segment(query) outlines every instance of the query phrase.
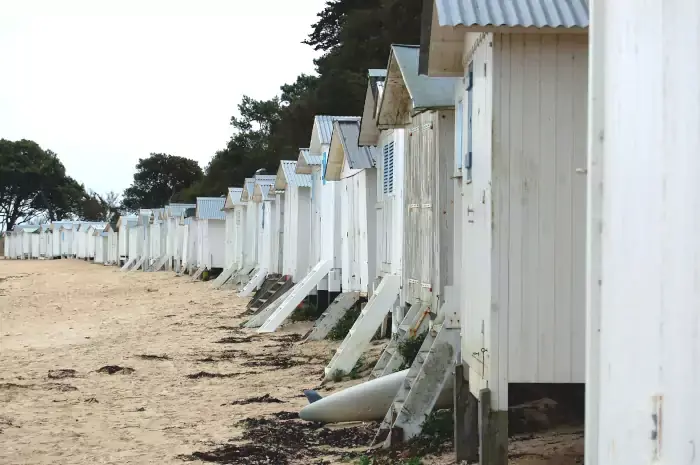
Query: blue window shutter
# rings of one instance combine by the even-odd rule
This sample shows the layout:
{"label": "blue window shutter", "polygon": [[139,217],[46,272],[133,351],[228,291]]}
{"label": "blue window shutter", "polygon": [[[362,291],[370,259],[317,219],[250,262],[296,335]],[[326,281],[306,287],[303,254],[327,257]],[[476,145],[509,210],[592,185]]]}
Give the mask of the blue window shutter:
{"label": "blue window shutter", "polygon": [[328,157],[327,152],[323,152],[322,161],[322,182],[324,186],[326,183],[326,173],[327,169]]}

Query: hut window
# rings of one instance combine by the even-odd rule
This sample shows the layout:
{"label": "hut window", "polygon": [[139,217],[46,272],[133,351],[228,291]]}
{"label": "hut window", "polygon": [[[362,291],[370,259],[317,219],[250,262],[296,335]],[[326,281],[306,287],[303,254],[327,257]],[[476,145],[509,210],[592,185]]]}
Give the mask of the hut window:
{"label": "hut window", "polygon": [[456,128],[455,133],[456,140],[455,141],[455,173],[457,176],[461,176],[463,161],[463,129],[463,104],[462,100],[459,100],[456,107],[455,124]]}
{"label": "hut window", "polygon": [[240,210],[237,210],[235,216],[235,222],[236,226],[240,226],[241,220],[241,214]]}
{"label": "hut window", "polygon": [[392,141],[383,146],[383,194],[390,194],[394,192],[394,142]]}
{"label": "hut window", "polygon": [[472,158],[473,136],[473,123],[472,119],[473,109],[473,62],[469,64],[467,79],[467,149],[465,154],[465,158],[463,166],[465,179],[467,182],[471,182],[472,178]]}

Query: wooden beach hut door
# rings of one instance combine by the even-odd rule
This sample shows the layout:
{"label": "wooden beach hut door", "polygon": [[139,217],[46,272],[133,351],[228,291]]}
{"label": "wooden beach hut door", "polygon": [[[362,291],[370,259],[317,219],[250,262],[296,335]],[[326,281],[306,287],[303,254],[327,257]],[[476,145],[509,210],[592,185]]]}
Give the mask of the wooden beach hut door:
{"label": "wooden beach hut door", "polygon": [[430,297],[432,286],[434,228],[433,223],[433,194],[436,185],[435,168],[436,161],[434,119],[436,112],[424,112],[413,118],[412,124],[408,131],[408,150],[405,161],[405,185],[404,232],[403,296],[406,301],[413,302],[418,299],[427,303]]}
{"label": "wooden beach hut door", "polygon": [[474,96],[472,88],[472,74],[470,65],[466,92],[467,104],[464,120],[462,140],[467,144],[462,168],[463,180],[463,258],[462,262],[471,266],[462,266],[461,280],[463,284],[462,291],[462,347],[463,359],[468,362],[470,369],[487,381],[489,376],[491,337],[491,238],[492,223],[491,202],[491,168],[492,164],[490,146],[486,141],[490,141],[490,131],[479,131],[487,122],[476,126],[473,121]]}
{"label": "wooden beach hut door", "polygon": [[396,206],[394,205],[396,197],[394,194],[394,165],[395,143],[392,135],[389,140],[384,143],[381,148],[381,173],[378,178],[379,186],[379,196],[380,200],[377,205],[377,216],[380,233],[378,240],[378,247],[379,269],[381,273],[391,273],[393,256],[394,241],[401,238],[394,238],[394,211]]}

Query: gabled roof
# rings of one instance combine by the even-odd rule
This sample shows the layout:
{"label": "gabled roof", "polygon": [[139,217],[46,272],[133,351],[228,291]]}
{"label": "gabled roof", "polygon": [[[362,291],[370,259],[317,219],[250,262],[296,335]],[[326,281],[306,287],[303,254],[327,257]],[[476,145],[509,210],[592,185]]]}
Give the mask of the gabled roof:
{"label": "gabled roof", "polygon": [[423,75],[440,76],[463,77],[465,52],[469,54],[471,50],[464,50],[466,33],[500,32],[505,33],[528,28],[555,31],[565,30],[572,33],[586,33],[589,25],[589,0],[424,0],[421,21],[421,29],[419,73]]}
{"label": "gabled roof", "polygon": [[151,209],[140,209],[137,215],[138,219],[137,224],[140,225],[146,224],[150,224],[153,214],[153,210]]}
{"label": "gabled roof", "polygon": [[498,0],[436,0],[435,4],[439,26],[494,27],[577,28],[585,28],[589,26],[589,0],[510,0],[506,1]]}
{"label": "gabled roof", "polygon": [[[34,233],[39,231],[39,226],[37,225],[19,225],[23,227],[21,227],[15,230],[18,232],[29,233]],[[17,228],[17,226],[14,227]]]}
{"label": "gabled roof", "polygon": [[411,116],[428,109],[454,108],[454,92],[458,79],[449,77],[430,77],[418,74],[419,46],[392,45],[387,72],[386,85],[379,104],[377,123],[380,130],[409,124]]}
{"label": "gabled roof", "polygon": [[276,175],[255,175],[255,179],[253,199],[254,202],[260,202],[267,199],[268,194],[270,190],[275,183]]}
{"label": "gabled roof", "polygon": [[97,236],[101,234],[104,230],[105,226],[90,225],[88,229],[88,233],[92,234],[93,236]]}
{"label": "gabled roof", "polygon": [[247,202],[252,199],[253,193],[254,188],[255,178],[245,178],[243,190],[241,196],[241,202]]}
{"label": "gabled roof", "polygon": [[376,148],[372,147],[358,146],[358,140],[360,128],[360,123],[357,121],[336,121],[334,124],[334,129],[328,156],[328,162],[324,176],[326,180],[335,181],[342,179],[343,175],[343,170],[346,163],[349,169],[356,170],[371,168],[375,166],[376,158]]}
{"label": "gabled roof", "polygon": [[135,215],[121,215],[116,225],[117,230],[121,230],[122,226],[131,227],[137,224],[139,218]]}
{"label": "gabled roof", "polygon": [[225,202],[225,197],[197,197],[196,202],[196,215],[197,219],[206,220],[225,220],[225,215],[222,210]]}
{"label": "gabled roof", "polygon": [[[316,115],[314,119],[314,123],[310,142],[309,151],[310,156],[317,157],[322,157],[323,153],[323,146],[329,145],[331,140],[334,121],[359,121],[361,117],[349,116],[338,116]],[[322,158],[318,162],[312,164],[322,164]]]}
{"label": "gabled roof", "polygon": [[298,174],[305,174],[310,175],[312,172],[312,166],[322,164],[322,156],[311,156],[308,148],[300,148],[296,166],[295,171]]}
{"label": "gabled roof", "polygon": [[296,172],[297,161],[289,160],[282,160],[278,169],[277,175],[275,180],[274,189],[279,190],[285,190],[288,185],[299,187],[311,187],[311,176],[308,174],[300,174]]}
{"label": "gabled roof", "polygon": [[165,208],[154,208],[156,209],[152,209],[152,217],[153,221],[160,221],[164,219],[165,219]]}
{"label": "gabled roof", "polygon": [[60,221],[55,221],[50,224],[51,229],[55,231],[56,230],[60,230],[63,225],[72,225],[72,221],[66,220],[62,220]]}
{"label": "gabled roof", "polygon": [[377,104],[381,97],[382,92],[386,76],[386,69],[368,69],[368,82],[363,112],[360,124],[360,133],[358,139],[358,144],[362,146],[374,146],[378,144],[379,137],[380,133],[376,122]]}
{"label": "gabled roof", "polygon": [[244,188],[228,188],[228,191],[223,209],[228,210],[233,209],[236,205],[240,205],[242,204],[241,200],[241,196]]}
{"label": "gabled roof", "polygon": [[183,216],[185,212],[188,208],[196,208],[196,204],[175,203],[171,203],[165,207],[165,218],[178,218]]}
{"label": "gabled roof", "polygon": [[104,223],[100,222],[79,222],[76,226],[76,230],[79,231],[83,232],[88,230],[90,226],[96,225],[100,226],[104,226]]}

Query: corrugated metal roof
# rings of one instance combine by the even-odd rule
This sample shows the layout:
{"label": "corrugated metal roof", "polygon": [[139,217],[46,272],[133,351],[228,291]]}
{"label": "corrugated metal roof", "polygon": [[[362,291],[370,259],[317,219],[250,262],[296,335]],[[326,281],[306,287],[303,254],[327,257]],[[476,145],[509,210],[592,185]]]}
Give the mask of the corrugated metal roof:
{"label": "corrugated metal roof", "polygon": [[304,159],[304,160],[309,166],[316,165],[321,165],[322,163],[322,156],[320,155],[316,156],[310,154],[310,150],[307,148],[303,148],[305,149],[300,149],[300,154]]}
{"label": "corrugated metal roof", "polygon": [[454,91],[457,78],[445,77],[431,77],[418,75],[419,46],[392,45],[392,57],[396,60],[408,92],[412,101],[413,111],[432,108],[454,107]]}
{"label": "corrugated metal roof", "polygon": [[66,220],[63,220],[59,221],[55,221],[50,224],[52,230],[60,230],[61,227],[65,225],[71,225],[73,221]]}
{"label": "corrugated metal roof", "polygon": [[35,225],[21,225],[23,226],[17,229],[18,233],[19,231],[29,233],[34,233],[38,231],[39,227]]}
{"label": "corrugated metal roof", "polygon": [[[361,117],[347,116],[339,116],[317,115],[316,114],[314,122],[314,129],[318,132],[320,143],[326,145],[330,144],[333,128],[334,121],[359,121]],[[319,162],[315,164],[321,164],[321,160]]]}
{"label": "corrugated metal roof", "polygon": [[376,148],[372,147],[364,147],[358,146],[358,141],[360,129],[360,125],[359,121],[336,121],[334,124],[334,130],[338,130],[345,155],[347,158],[350,169],[364,169],[374,167],[376,162]]}
{"label": "corrugated metal roof", "polygon": [[267,199],[268,194],[270,190],[275,183],[276,175],[255,175],[255,183],[254,194],[253,199],[257,202]]}
{"label": "corrugated metal roof", "polygon": [[197,219],[214,220],[221,220],[225,219],[225,214],[222,210],[226,199],[222,197],[197,197],[196,202],[196,213]]}
{"label": "corrugated metal roof", "polygon": [[286,183],[298,187],[311,187],[312,177],[308,174],[300,174],[296,172],[297,161],[287,160],[282,160],[281,165],[282,171],[285,178]]}
{"label": "corrugated metal roof", "polygon": [[120,229],[125,221],[126,223],[127,228],[136,225],[138,221],[138,217],[135,215],[129,215],[125,216],[120,216],[120,217],[117,223],[117,227]]}
{"label": "corrugated metal roof", "polygon": [[386,69],[369,69],[368,72],[368,76],[371,77],[386,77]]}
{"label": "corrugated metal roof", "polygon": [[181,217],[184,213],[186,209],[191,208],[196,208],[196,204],[172,203],[165,207],[165,212],[166,218],[172,218]]}
{"label": "corrugated metal roof", "polygon": [[585,28],[589,26],[589,0],[435,0],[439,26],[471,26],[518,27]]}

